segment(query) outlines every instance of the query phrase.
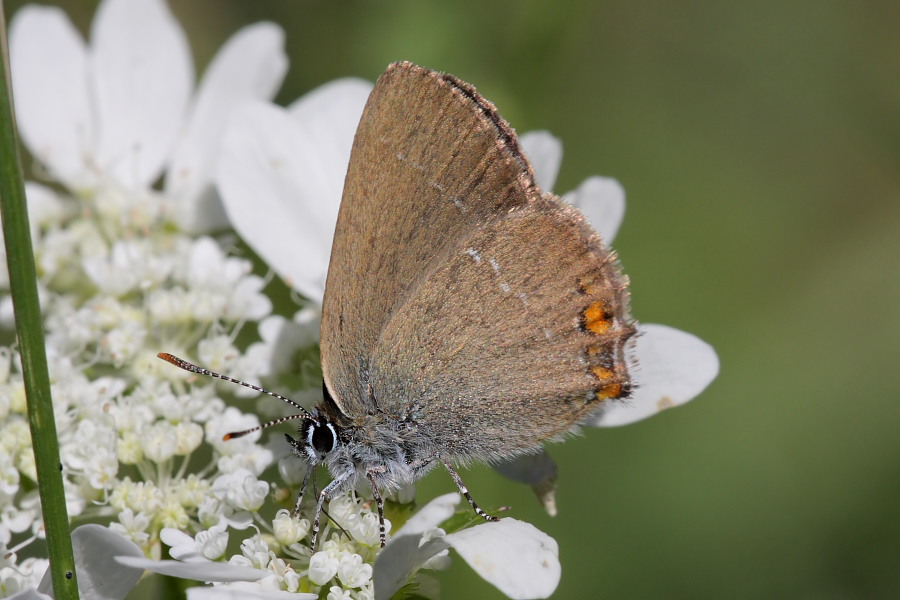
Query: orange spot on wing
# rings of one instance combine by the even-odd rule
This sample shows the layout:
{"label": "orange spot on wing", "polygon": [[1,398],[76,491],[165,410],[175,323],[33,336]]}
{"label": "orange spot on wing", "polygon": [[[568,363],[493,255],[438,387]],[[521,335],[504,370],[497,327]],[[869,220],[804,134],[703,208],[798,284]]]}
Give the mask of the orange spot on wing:
{"label": "orange spot on wing", "polygon": [[606,311],[602,302],[596,301],[591,304],[583,311],[582,315],[585,329],[597,335],[601,335],[607,332],[611,326],[611,315]]}
{"label": "orange spot on wing", "polygon": [[603,400],[620,397],[623,393],[623,389],[621,383],[610,383],[603,386],[595,393],[598,400]]}
{"label": "orange spot on wing", "polygon": [[613,378],[614,374],[611,370],[600,366],[596,366],[591,368],[591,372],[601,381]]}

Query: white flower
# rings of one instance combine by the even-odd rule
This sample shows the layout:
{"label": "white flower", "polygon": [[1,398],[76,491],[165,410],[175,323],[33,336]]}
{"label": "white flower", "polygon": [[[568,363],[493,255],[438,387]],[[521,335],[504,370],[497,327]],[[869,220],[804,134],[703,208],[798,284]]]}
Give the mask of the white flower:
{"label": "white flower", "polygon": [[255,511],[260,508],[268,495],[269,487],[267,483],[259,480],[249,471],[245,469],[240,469],[220,476],[213,482],[212,492],[219,498],[225,501],[233,507],[239,510]]}
{"label": "white flower", "polygon": [[349,589],[343,589],[337,586],[333,586],[329,588],[329,592],[325,599],[330,600],[353,600],[353,595]]}
{"label": "white flower", "polygon": [[337,574],[340,561],[338,557],[331,555],[327,550],[314,553],[310,559],[308,575],[310,581],[317,585],[323,585],[332,579]]}
{"label": "white flower", "polygon": [[212,527],[208,530],[199,532],[196,537],[196,541],[202,555],[207,559],[214,560],[222,556],[226,549],[229,537],[224,525],[220,524]]}
{"label": "white flower", "polygon": [[271,312],[271,302],[261,291],[264,283],[261,278],[250,274],[251,266],[249,261],[226,256],[218,244],[210,238],[203,237],[194,242],[187,261],[177,266],[174,276],[188,288],[187,307],[191,317],[202,322],[213,322],[222,318],[233,320],[262,318]]}
{"label": "white flower", "polygon": [[164,281],[174,267],[170,256],[160,256],[155,254],[149,240],[122,240],[114,243],[108,256],[86,258],[83,262],[85,272],[101,292],[115,296],[121,296],[137,288],[147,288]]}
{"label": "white flower", "polygon": [[184,421],[175,425],[175,454],[181,456],[186,456],[190,454],[199,447],[203,440],[204,430],[199,424],[188,421]]}
{"label": "white flower", "polygon": [[128,477],[116,486],[109,498],[110,504],[119,511],[130,509],[136,513],[141,512],[148,514],[155,514],[162,509],[165,498],[165,493],[152,482],[133,482]]}
{"label": "white flower", "polygon": [[286,109],[259,101],[236,112],[228,124],[223,139],[223,148],[215,179],[231,222],[242,237],[290,286],[314,302],[321,302],[333,234],[352,142],[362,109],[372,87],[370,83],[354,79],[340,79],[314,90]]}
{"label": "white flower", "polygon": [[141,444],[144,456],[157,463],[161,463],[167,461],[175,455],[177,447],[177,438],[174,426],[165,421],[158,421],[141,433]]}
{"label": "white flower", "polygon": [[[224,501],[210,495],[208,495],[201,500],[197,506],[197,518],[201,526],[209,527],[218,523],[224,519],[234,526],[230,519],[234,511],[231,507],[226,505]],[[250,520],[242,517],[242,521],[246,522],[246,526],[237,528],[244,528],[249,525]]]}
{"label": "white flower", "polygon": [[160,533],[161,540],[170,547],[169,554],[177,560],[189,562],[215,560],[222,556],[228,543],[228,533],[224,524],[218,524],[199,532],[194,538],[176,529],[170,528],[163,529]]}
{"label": "white flower", "polygon": [[478,574],[494,585],[510,598],[545,598],[550,596],[557,587],[561,573],[557,544],[552,538],[527,523],[507,518],[496,522],[486,523],[446,535],[439,535],[435,528],[453,514],[460,499],[459,494],[447,494],[431,501],[410,519],[395,535],[377,558],[374,571],[375,599],[387,600],[428,560],[449,548],[454,548]]}
{"label": "white flower", "polygon": [[246,539],[241,543],[241,550],[244,558],[252,565],[258,568],[266,568],[274,556],[264,539],[261,536],[257,535]]}
{"label": "white flower", "polygon": [[276,541],[283,546],[288,546],[296,543],[303,539],[308,533],[310,529],[310,523],[308,519],[300,519],[293,517],[289,511],[282,509],[277,512],[273,524],[273,531]]}
{"label": "white flower", "polygon": [[134,359],[136,355],[145,348],[145,343],[148,333],[143,323],[133,319],[131,320],[124,320],[115,328],[102,337],[101,342],[104,352],[114,366],[119,367]]}
{"label": "white flower", "polygon": [[11,497],[19,491],[20,478],[19,472],[16,468],[11,455],[4,452],[0,452],[0,499],[7,497]]}
{"label": "white flower", "polygon": [[[380,545],[380,528],[378,515],[372,511],[371,503],[365,503],[352,496],[345,495],[334,498],[330,501],[328,509],[332,520],[339,524],[342,528],[348,532],[355,541],[371,546]],[[392,526],[390,520],[384,519],[385,533],[390,533]]]}
{"label": "white flower", "polygon": [[111,523],[108,528],[130,539],[135,543],[139,545],[145,544],[149,539],[149,533],[146,532],[150,525],[150,521],[146,514],[141,512],[135,513],[129,508],[127,508],[118,514],[119,523]]}
{"label": "white flower", "polygon": [[205,231],[224,224],[208,185],[222,124],[236,107],[249,100],[272,98],[287,68],[280,28],[264,23],[246,27],[230,39],[212,61],[193,100],[194,75],[189,47],[183,31],[161,0],[107,0],[101,2],[92,26],[90,45],[86,45],[61,9],[29,5],[17,12],[10,25],[10,54],[20,131],[25,144],[56,178],[75,191],[114,185],[131,190],[147,190],[164,171],[167,196],[173,200],[174,216],[186,231]]}
{"label": "white flower", "polygon": [[337,567],[337,577],[346,588],[357,588],[366,584],[371,580],[373,571],[372,565],[364,563],[362,557],[358,554],[348,554],[341,557],[340,561]]}

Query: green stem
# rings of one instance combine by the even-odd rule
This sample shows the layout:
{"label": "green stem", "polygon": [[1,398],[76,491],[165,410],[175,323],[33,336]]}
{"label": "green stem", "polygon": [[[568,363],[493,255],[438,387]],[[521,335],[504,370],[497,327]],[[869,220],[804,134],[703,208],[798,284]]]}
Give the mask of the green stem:
{"label": "green stem", "polygon": [[0,209],[14,311],[27,400],[27,407],[50,563],[54,595],[57,600],[78,599],[73,552],[67,513],[44,341],[35,267],[13,109],[4,10],[0,2],[0,116]]}

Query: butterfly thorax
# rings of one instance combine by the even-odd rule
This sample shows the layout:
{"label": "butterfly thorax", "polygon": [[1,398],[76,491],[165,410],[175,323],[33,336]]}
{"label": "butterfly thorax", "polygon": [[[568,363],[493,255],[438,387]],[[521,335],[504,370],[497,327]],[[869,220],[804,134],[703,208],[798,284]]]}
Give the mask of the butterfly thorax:
{"label": "butterfly thorax", "polygon": [[[320,454],[314,464],[325,463],[334,479],[347,479],[342,489],[353,487],[361,479],[373,480],[380,489],[391,491],[416,481],[435,464],[436,453],[421,437],[416,424],[376,412],[352,420],[345,416],[329,398],[313,410],[318,428],[328,427],[336,433],[333,446],[329,451]],[[308,436],[311,441],[314,436]]]}

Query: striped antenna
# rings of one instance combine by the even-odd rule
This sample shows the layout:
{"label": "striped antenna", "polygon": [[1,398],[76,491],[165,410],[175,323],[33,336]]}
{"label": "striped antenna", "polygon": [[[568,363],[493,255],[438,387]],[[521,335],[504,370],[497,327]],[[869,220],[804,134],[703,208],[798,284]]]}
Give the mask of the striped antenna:
{"label": "striped antenna", "polygon": [[241,437],[250,433],[264,429],[290,420],[299,419],[311,418],[308,414],[298,414],[290,415],[276,419],[244,431],[227,433],[223,437],[223,441],[227,441],[233,439]]}
{"label": "striped antenna", "polygon": [[291,415],[279,418],[256,427],[244,431],[229,433],[224,436],[223,440],[235,439],[256,431],[294,419],[303,418],[313,419],[311,414],[303,407],[294,401],[284,396],[264,389],[258,386],[224,375],[214,372],[168,353],[157,353],[159,358],[184,370],[195,373],[216,378],[240,385],[261,393],[274,397],[283,401],[299,410],[301,414]]}

